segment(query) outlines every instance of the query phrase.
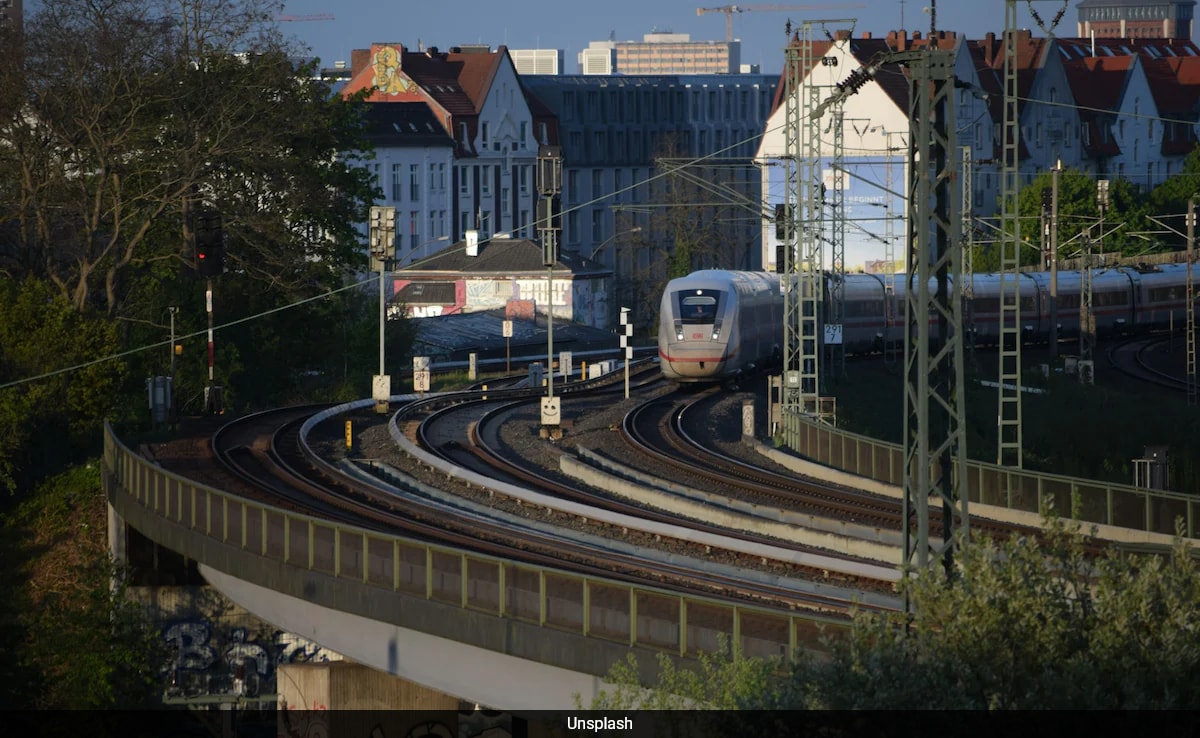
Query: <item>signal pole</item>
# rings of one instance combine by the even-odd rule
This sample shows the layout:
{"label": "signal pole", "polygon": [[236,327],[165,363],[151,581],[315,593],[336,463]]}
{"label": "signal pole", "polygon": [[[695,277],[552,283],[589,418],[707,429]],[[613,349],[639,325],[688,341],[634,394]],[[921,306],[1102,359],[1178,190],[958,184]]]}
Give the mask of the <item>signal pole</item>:
{"label": "signal pole", "polygon": [[557,257],[557,237],[561,226],[560,195],[562,186],[562,160],[561,147],[544,145],[539,148],[537,160],[537,186],[541,197],[538,202],[538,229],[542,235],[543,262],[547,269],[547,396],[542,400],[541,419],[544,436],[557,437],[560,432],[560,398],[555,398],[553,392],[553,270]]}
{"label": "signal pole", "polygon": [[370,210],[369,237],[369,246],[372,262],[372,270],[378,269],[379,275],[379,372],[373,379],[372,394],[378,414],[388,413],[390,396],[390,375],[385,374],[385,341],[386,307],[385,277],[388,261],[394,254],[395,220],[395,208],[388,206],[373,206]]}
{"label": "signal pole", "polygon": [[221,215],[217,210],[203,209],[194,214],[193,236],[195,240],[197,268],[200,274],[206,278],[205,300],[208,326],[207,331],[208,365],[208,383],[205,389],[205,406],[207,411],[219,414],[223,412],[222,388],[215,385],[215,359],[213,305],[213,277],[223,273],[223,227]]}

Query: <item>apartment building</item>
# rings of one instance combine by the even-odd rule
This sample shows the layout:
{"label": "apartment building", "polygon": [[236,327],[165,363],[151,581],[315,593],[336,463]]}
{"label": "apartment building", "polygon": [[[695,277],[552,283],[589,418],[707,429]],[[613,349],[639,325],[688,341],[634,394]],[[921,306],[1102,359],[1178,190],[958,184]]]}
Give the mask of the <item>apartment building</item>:
{"label": "apartment building", "polygon": [[[1182,170],[1185,156],[1196,147],[1200,93],[1200,48],[1190,41],[1166,38],[1040,38],[1023,29],[1009,39],[990,33],[975,41],[944,33],[938,46],[955,49],[955,143],[962,169],[970,167],[970,211],[975,218],[995,217],[1000,208],[1005,46],[1013,43],[1017,74],[1018,176],[1021,186],[1058,164],[1102,178],[1124,179],[1146,192]],[[846,236],[847,269],[873,262],[903,260],[906,204],[900,195],[907,179],[908,81],[901,64],[884,63],[869,82],[845,102],[842,136],[846,186],[844,215],[853,224]],[[814,41],[814,63],[799,86],[800,100],[808,100],[810,86],[827,97],[852,70],[860,69],[887,52],[918,48],[929,42],[918,34],[892,33],[883,38],[838,34],[835,42]],[[785,98],[778,97],[758,154],[762,172],[765,208],[785,200],[782,161],[787,155]],[[763,225],[763,264],[772,266],[777,245],[772,226]],[[820,136],[822,168],[830,171],[833,134]]]}

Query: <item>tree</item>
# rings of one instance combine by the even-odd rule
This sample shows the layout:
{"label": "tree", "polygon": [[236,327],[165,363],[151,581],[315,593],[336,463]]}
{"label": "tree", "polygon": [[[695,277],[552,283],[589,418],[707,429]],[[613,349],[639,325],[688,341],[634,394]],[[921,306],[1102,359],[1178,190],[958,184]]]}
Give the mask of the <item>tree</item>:
{"label": "tree", "polygon": [[[1060,173],[1058,186],[1057,239],[1060,260],[1077,257],[1082,251],[1089,236],[1093,239],[1093,254],[1101,251],[1134,255],[1147,251],[1146,241],[1132,234],[1155,228],[1146,216],[1147,202],[1126,179],[1111,180],[1109,186],[1109,205],[1104,214],[1104,239],[1100,239],[1100,212],[1097,199],[1097,182],[1095,176],[1070,169]],[[1018,258],[1023,266],[1040,265],[1050,243],[1043,241],[1043,208],[1048,206],[1053,177],[1051,172],[1042,172],[1028,185],[1021,188],[1018,195],[1018,211],[1022,244]],[[1000,247],[998,243],[976,245],[974,267],[977,272],[990,272],[999,270]],[[992,238],[999,239],[1001,234],[995,233]]]}
{"label": "tree", "polygon": [[306,288],[314,276],[327,281],[361,259],[354,224],[362,221],[374,190],[368,174],[347,156],[363,149],[362,125],[352,106],[292,62],[291,51],[267,22],[275,5],[267,0],[113,0],[100,4],[79,0],[49,3],[28,18],[20,106],[0,105],[0,167],[14,175],[17,185],[5,192],[6,219],[18,225],[3,268],[13,275],[31,274],[52,281],[78,310],[97,304],[110,316],[125,317],[141,275],[175,275],[192,264],[190,214],[199,207],[216,208],[224,217],[229,268],[274,288]]}
{"label": "tree", "polygon": [[618,249],[621,254],[618,273],[620,303],[631,308],[636,319],[653,323],[650,317],[657,314],[662,293],[667,281],[699,269],[748,269],[754,261],[751,254],[752,244],[757,244],[761,219],[761,204],[749,195],[754,189],[751,174],[753,168],[748,160],[708,157],[699,159],[682,157],[678,140],[669,133],[657,144],[656,173],[648,185],[648,201],[638,208],[649,208],[652,214],[647,225],[636,239],[629,239]]}
{"label": "tree", "polygon": [[[125,365],[119,360],[90,365],[91,361],[118,353],[117,325],[91,313],[82,314],[73,309],[65,297],[44,282],[30,279],[20,282],[0,279],[0,385],[48,374],[45,378],[0,388],[0,490],[28,489],[32,481],[63,466],[98,440],[97,428],[112,406],[124,376]],[[72,365],[81,367],[70,373],[54,373]]]}
{"label": "tree", "polygon": [[0,653],[0,689],[10,700],[5,707],[75,709],[137,708],[154,706],[159,690],[158,677],[164,654],[158,635],[142,606],[127,598],[123,575],[108,555],[105,536],[106,500],[100,485],[98,463],[73,468],[45,482],[35,497],[18,505],[3,521],[2,546],[7,564],[0,580]]}
{"label": "tree", "polygon": [[[1081,527],[1049,518],[1041,536],[1014,536],[1002,542],[975,540],[958,560],[958,576],[950,581],[938,571],[908,578],[903,586],[913,602],[915,615],[857,613],[846,637],[825,640],[828,658],[800,658],[789,676],[779,678],[768,687],[754,686],[764,670],[719,657],[699,672],[704,678],[741,681],[724,687],[725,694],[747,695],[738,702],[742,708],[893,709],[907,708],[996,710],[1109,708],[1183,708],[1200,704],[1200,644],[1194,636],[1200,621],[1200,579],[1191,544],[1180,539],[1166,554],[1125,555],[1112,548],[1100,558],[1088,557]],[[668,672],[669,680],[650,690],[650,701],[665,701],[660,692],[684,683],[687,695],[704,697],[712,687],[697,689]],[[634,677],[628,669],[615,671],[609,678],[626,687]]]}

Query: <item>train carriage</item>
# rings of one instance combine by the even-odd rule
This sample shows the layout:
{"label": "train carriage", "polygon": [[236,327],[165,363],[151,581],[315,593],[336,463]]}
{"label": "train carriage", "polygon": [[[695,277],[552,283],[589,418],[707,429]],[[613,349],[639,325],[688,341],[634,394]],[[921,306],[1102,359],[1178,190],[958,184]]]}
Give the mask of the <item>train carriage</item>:
{"label": "train carriage", "polygon": [[[659,334],[659,354],[663,375],[681,382],[722,381],[735,378],[780,358],[783,338],[783,303],[779,275],[770,273],[705,270],[670,282],[662,298]],[[1185,318],[1186,264],[1169,264],[1152,267],[1113,267],[1092,271],[1092,311],[1098,336],[1182,325]],[[906,275],[895,274],[894,293],[889,293],[887,277],[873,274],[846,274],[840,287],[843,299],[842,336],[846,353],[857,354],[882,350],[886,340],[897,346],[905,337]],[[978,344],[996,344],[1000,326],[1001,275],[979,272],[972,277],[973,297],[963,318]],[[1043,272],[1021,272],[1018,279],[1022,341],[1046,341],[1049,335],[1050,274]],[[1057,317],[1059,337],[1078,336],[1081,275],[1075,271],[1060,271],[1057,276]],[[828,301],[835,292],[828,276],[823,299]],[[937,338],[936,317],[930,316],[931,337]],[[958,299],[958,286],[950,279],[951,299]],[[826,302],[824,316],[831,314]]]}
{"label": "train carriage", "polygon": [[769,273],[716,270],[705,270],[669,281],[660,304],[659,355],[661,370],[666,377],[679,382],[699,382],[739,377],[779,357],[782,340],[782,298],[778,275]]}
{"label": "train carriage", "polygon": [[1133,328],[1137,330],[1145,330],[1167,328],[1183,325],[1186,319],[1186,264],[1166,264],[1150,269],[1140,269],[1137,276],[1135,294],[1136,311]]}

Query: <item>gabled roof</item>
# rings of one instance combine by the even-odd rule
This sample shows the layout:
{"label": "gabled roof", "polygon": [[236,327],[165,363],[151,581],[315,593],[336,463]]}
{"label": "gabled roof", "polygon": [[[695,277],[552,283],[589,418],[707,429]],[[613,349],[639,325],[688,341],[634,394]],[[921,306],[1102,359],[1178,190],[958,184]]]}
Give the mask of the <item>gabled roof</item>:
{"label": "gabled roof", "polygon": [[[869,65],[879,55],[887,52],[924,48],[930,45],[931,40],[918,31],[909,36],[905,31],[889,32],[886,37],[878,38],[866,33],[861,38],[851,38],[849,32],[839,31],[832,40],[813,40],[811,58],[818,62],[834,45],[836,41],[847,41],[850,54],[863,66]],[[902,111],[908,109],[908,67],[897,63],[885,63],[878,70],[873,79]],[[773,112],[785,103],[787,91],[786,69],[778,85],[772,107]],[[956,35],[952,32],[938,32],[939,42],[944,48],[956,43]],[[801,48],[802,41],[794,36],[788,48]],[[801,75],[806,78],[810,69],[800,69]]]}
{"label": "gabled roof", "polygon": [[[472,48],[466,51],[454,46],[448,52],[442,52],[436,47],[414,52],[399,44],[376,43],[368,50],[355,50],[352,54],[352,76],[341,93],[346,96],[368,89],[375,88],[367,98],[368,102],[389,103],[404,101],[425,103],[432,108],[441,125],[458,145],[456,156],[471,156],[476,153],[470,147],[476,133],[479,115],[499,68],[508,58],[507,47],[501,46],[495,51]],[[536,98],[526,93],[525,97],[533,109]],[[458,135],[459,126],[466,124],[466,137]]]}
{"label": "gabled roof", "polygon": [[426,103],[422,102],[368,103],[362,103],[366,127],[365,135],[376,147],[416,147],[439,146],[452,147],[454,143]]}
{"label": "gabled roof", "polygon": [[406,75],[423,89],[448,112],[456,117],[479,114],[497,70],[507,54],[506,48],[502,46],[495,52],[474,51],[463,53],[453,48],[448,52],[440,52],[435,46],[422,53],[406,52],[403,61],[403,68]]}
{"label": "gabled roof", "polygon": [[1106,57],[1090,57],[1063,62],[1064,70],[1082,124],[1087,126],[1089,133],[1084,145],[1090,156],[1112,156],[1120,154],[1120,148],[1108,129],[1114,114],[1119,108],[1133,69],[1137,61],[1136,55]]}
{"label": "gabled roof", "polygon": [[[477,257],[467,255],[464,242],[458,242],[447,247],[429,257],[395,272],[395,276],[407,276],[411,278],[416,275],[453,274],[464,276],[475,274],[501,274],[505,275],[528,274],[545,275],[547,268],[543,263],[543,253],[541,244],[528,239],[494,238],[479,245]],[[554,268],[578,274],[605,271],[603,267],[595,262],[573,253],[560,252]]]}

